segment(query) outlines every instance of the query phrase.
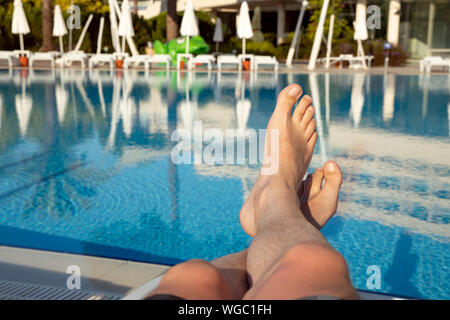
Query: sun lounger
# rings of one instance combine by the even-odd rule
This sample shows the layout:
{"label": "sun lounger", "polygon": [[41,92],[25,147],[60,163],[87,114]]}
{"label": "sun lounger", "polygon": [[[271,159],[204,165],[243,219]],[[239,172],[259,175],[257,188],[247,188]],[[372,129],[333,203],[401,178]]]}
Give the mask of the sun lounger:
{"label": "sun lounger", "polygon": [[39,61],[49,61],[53,69],[55,66],[55,61],[56,57],[61,53],[54,51],[51,51],[47,52],[36,52],[32,54],[29,60],[29,65],[32,69],[34,62]]}
{"label": "sun lounger", "polygon": [[450,60],[448,59],[444,59],[443,57],[439,56],[428,56],[423,58],[420,62],[420,72],[423,72],[425,69],[427,73],[431,72],[432,67],[440,67],[447,68],[450,73]]}
{"label": "sun lounger", "polygon": [[7,60],[8,64],[8,67],[11,68],[13,67],[13,60],[15,57],[16,56],[14,52],[12,51],[0,51],[0,60]]}
{"label": "sun lounger", "polygon": [[114,68],[115,60],[114,54],[106,54],[102,53],[100,54],[95,54],[90,57],[89,62],[89,68],[91,69],[96,66],[101,65],[109,64],[109,66],[111,70]]}
{"label": "sun lounger", "polygon": [[124,60],[123,66],[125,70],[126,69],[127,69],[132,65],[136,67],[141,64],[144,64],[144,66],[147,66],[147,64],[150,60],[150,56],[148,55],[132,55],[134,56],[126,57]]}
{"label": "sun lounger", "polygon": [[234,55],[219,55],[217,59],[218,70],[221,71],[222,67],[227,64],[230,65],[237,65],[239,71],[243,70],[242,69],[242,63],[240,59]]}
{"label": "sun lounger", "polygon": [[254,58],[254,70],[257,71],[258,71],[259,64],[260,65],[266,65],[273,66],[275,72],[279,71],[278,70],[279,64],[275,57],[269,56],[261,56],[255,55]]}
{"label": "sun lounger", "polygon": [[[371,66],[372,60],[375,58],[371,55],[369,55],[362,57],[358,56],[354,56],[351,54],[342,54],[337,57],[329,57],[330,65],[344,62],[348,62],[349,63],[349,67],[350,69],[354,69],[363,68],[364,64],[363,63],[364,60],[366,64],[369,69]],[[317,60],[319,62],[325,65],[327,60],[328,59],[324,57]]]}
{"label": "sun lounger", "polygon": [[87,63],[88,57],[83,51],[73,51],[66,53],[62,54],[62,56],[60,60],[56,60],[57,63],[61,63],[63,67],[64,66],[71,66],[73,62],[80,62],[81,66],[83,69],[85,68]]}
{"label": "sun lounger", "polygon": [[153,63],[164,63],[166,66],[166,70],[169,71],[171,62],[171,58],[170,55],[166,54],[156,54],[152,56],[150,56],[145,65],[146,69],[149,69]]}
{"label": "sun lounger", "polygon": [[198,55],[189,60],[189,69],[193,69],[194,68],[198,65],[206,64],[209,71],[210,69],[211,71],[213,64],[215,64],[215,59],[213,55],[205,54],[201,54],[199,55]]}

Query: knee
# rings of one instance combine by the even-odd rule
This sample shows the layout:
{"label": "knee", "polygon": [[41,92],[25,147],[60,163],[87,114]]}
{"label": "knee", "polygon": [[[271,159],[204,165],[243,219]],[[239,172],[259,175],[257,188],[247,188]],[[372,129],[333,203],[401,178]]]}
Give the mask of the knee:
{"label": "knee", "polygon": [[188,281],[193,283],[197,286],[213,288],[221,287],[223,280],[219,270],[210,263],[204,260],[194,259],[179,264],[171,268],[166,274],[163,279],[164,282],[173,281],[181,281],[185,282]]}
{"label": "knee", "polygon": [[319,271],[330,272],[328,271],[338,272],[342,274],[348,274],[347,264],[343,256],[332,248],[324,245],[312,243],[303,243],[295,246],[289,249],[280,260],[281,265],[287,267],[291,268],[299,272],[310,271],[321,272]]}

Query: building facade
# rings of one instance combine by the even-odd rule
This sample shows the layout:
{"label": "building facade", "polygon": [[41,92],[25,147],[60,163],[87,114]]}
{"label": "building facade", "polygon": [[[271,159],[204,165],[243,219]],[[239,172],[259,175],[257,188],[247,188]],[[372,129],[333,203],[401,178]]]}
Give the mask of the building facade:
{"label": "building facade", "polygon": [[[353,21],[355,14],[355,7],[358,2],[366,6],[377,5],[380,9],[382,23],[380,31],[376,32],[376,37],[383,37],[388,41],[408,52],[410,58],[419,58],[429,55],[450,55],[450,0],[343,0],[344,12],[342,17]],[[294,31],[297,18],[302,5],[302,0],[281,0],[277,1],[255,0],[247,0],[251,11],[257,6],[261,7],[263,26],[263,32],[276,32],[277,44],[282,43],[286,33]],[[211,11],[214,16],[219,14],[226,17],[230,24],[235,23],[242,0],[192,0],[195,10]],[[149,0],[138,2],[138,13],[145,18],[151,18],[166,10],[166,0]],[[187,0],[177,0],[177,11],[183,11]],[[308,12],[304,23],[307,23]]]}

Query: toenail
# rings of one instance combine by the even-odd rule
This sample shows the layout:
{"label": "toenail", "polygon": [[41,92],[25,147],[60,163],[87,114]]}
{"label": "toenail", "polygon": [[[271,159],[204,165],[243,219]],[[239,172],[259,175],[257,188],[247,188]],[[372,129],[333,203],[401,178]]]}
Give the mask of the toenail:
{"label": "toenail", "polygon": [[292,87],[288,92],[288,95],[291,97],[295,97],[299,96],[300,92],[300,88],[297,86]]}

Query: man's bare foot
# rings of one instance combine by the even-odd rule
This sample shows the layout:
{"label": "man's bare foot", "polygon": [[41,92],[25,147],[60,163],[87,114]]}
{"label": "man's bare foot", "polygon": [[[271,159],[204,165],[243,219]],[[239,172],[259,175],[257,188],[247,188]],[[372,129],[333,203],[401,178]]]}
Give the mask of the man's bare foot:
{"label": "man's bare foot", "polygon": [[292,114],[292,109],[302,94],[301,86],[293,83],[281,91],[278,97],[277,104],[267,126],[266,145],[268,154],[273,149],[271,145],[271,131],[278,130],[279,169],[274,175],[264,175],[260,174],[248,198],[241,209],[240,216],[241,224],[245,232],[252,237],[256,235],[258,218],[257,213],[262,212],[266,206],[275,202],[280,197],[295,197],[295,201],[299,201],[297,194],[307,168],[311,160],[317,138],[317,134],[315,130],[314,109],[311,105],[311,97],[303,96]]}
{"label": "man's bare foot", "polygon": [[314,174],[309,174],[306,179],[301,185],[298,192],[298,196],[300,200],[300,207],[303,214],[310,223],[320,230],[335,213],[337,209],[339,192],[342,181],[342,173],[336,162],[332,161],[327,161],[322,168],[318,168]]}

